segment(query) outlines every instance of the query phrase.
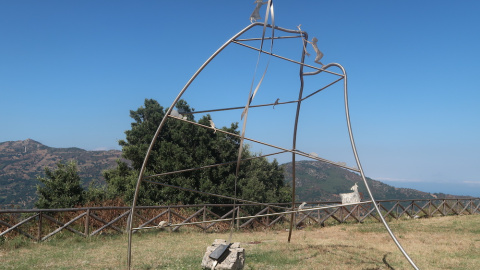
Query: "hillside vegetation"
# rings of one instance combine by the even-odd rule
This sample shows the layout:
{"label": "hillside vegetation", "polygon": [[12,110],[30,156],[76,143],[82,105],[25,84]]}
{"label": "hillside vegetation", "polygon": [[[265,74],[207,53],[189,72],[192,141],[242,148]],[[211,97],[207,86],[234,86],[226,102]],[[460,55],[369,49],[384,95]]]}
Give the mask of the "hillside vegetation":
{"label": "hillside vegetation", "polygon": [[[16,204],[22,207],[31,207],[32,200],[39,208],[65,208],[87,204],[112,201],[121,201],[130,205],[135,200],[140,205],[192,204],[209,203],[221,204],[230,203],[232,199],[219,196],[212,196],[183,190],[176,187],[233,197],[234,196],[251,201],[277,203],[290,201],[289,187],[285,185],[283,171],[276,160],[270,161],[265,157],[258,156],[240,142],[238,123],[231,123],[230,126],[212,127],[213,120],[208,113],[196,121],[192,109],[185,100],[179,100],[170,118],[165,116],[169,109],[162,106],[155,100],[146,98],[143,106],[129,112],[132,119],[131,129],[125,131],[126,139],[118,141],[123,151],[107,152],[99,152],[85,151],[77,148],[59,149],[50,148],[31,140],[3,143],[1,160],[2,176],[1,186],[5,187],[0,203],[7,207],[13,207],[7,204]],[[92,185],[84,186],[93,178],[102,179],[103,175],[105,185],[99,187]],[[149,177],[148,184],[143,184],[137,189],[137,180],[141,175]],[[237,165],[233,163],[238,157],[239,148],[244,161]],[[143,165],[148,148],[149,162]],[[164,123],[160,133],[156,134],[160,123]],[[77,175],[77,163],[80,173]],[[151,142],[156,137],[156,143]],[[125,160],[118,160],[120,156]]]}
{"label": "hillside vegetation", "polygon": [[37,176],[43,176],[45,167],[55,168],[57,163],[61,161],[76,160],[79,168],[79,174],[85,187],[94,179],[104,184],[102,171],[116,166],[116,160],[121,158],[121,151],[116,150],[102,151],[88,151],[78,148],[73,147],[69,148],[55,148],[46,146],[32,139],[28,139],[23,141],[9,141],[0,143],[0,206],[17,205],[31,207],[36,199],[36,187],[39,183],[36,179]]}
{"label": "hillside vegetation", "polygon": [[[0,143],[0,202],[0,206],[7,207],[14,205],[22,207],[33,207],[33,202],[37,199],[36,186],[40,183],[36,180],[36,176],[43,176],[45,167],[55,168],[58,161],[76,160],[79,168],[79,175],[84,186],[96,179],[100,184],[105,184],[102,171],[117,167],[116,160],[121,159],[122,152],[117,150],[101,151],[88,151],[78,148],[57,148],[49,147],[31,139],[23,141],[11,141]],[[356,173],[326,163],[315,161],[297,161],[296,176],[296,187],[297,201],[340,201],[339,193],[348,193],[355,182],[359,182],[359,191],[363,194],[364,199],[368,199],[368,195],[363,184],[361,177]],[[444,194],[433,194],[412,189],[402,188],[396,188],[375,180],[367,178],[376,200],[389,199],[431,199],[436,197],[441,198],[455,198],[460,196]],[[291,185],[291,162],[281,165],[284,172],[286,183]]]}
{"label": "hillside vegetation", "polygon": [[[359,188],[359,192],[363,194],[364,199],[368,200],[369,198],[366,188],[360,175],[350,171],[327,163],[314,161],[297,161],[296,166],[296,192],[298,201],[341,201],[339,193],[346,193],[351,192],[350,189],[357,181]],[[376,200],[399,199],[422,199],[447,198],[460,197],[456,196],[443,194],[433,194],[412,189],[404,188],[396,188],[375,180],[367,178],[368,183]],[[285,178],[288,183],[292,183],[292,163],[287,163],[282,165],[285,171]]]}

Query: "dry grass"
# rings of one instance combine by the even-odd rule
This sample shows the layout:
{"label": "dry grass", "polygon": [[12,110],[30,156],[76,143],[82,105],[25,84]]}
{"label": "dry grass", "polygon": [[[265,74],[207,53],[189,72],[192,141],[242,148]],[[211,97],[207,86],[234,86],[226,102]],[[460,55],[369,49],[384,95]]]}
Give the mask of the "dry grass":
{"label": "dry grass", "polygon": [[[346,224],[321,228],[309,228],[294,231],[291,243],[287,243],[288,232],[283,229],[252,232],[238,232],[234,234],[233,241],[242,242],[246,250],[246,269],[411,269],[409,264],[398,250],[380,223],[368,223],[366,224]],[[420,269],[480,269],[480,215],[474,216],[454,216],[425,219],[394,221],[390,223],[391,228],[413,260]],[[57,237],[51,241],[39,244],[27,243],[16,248],[6,242],[0,246],[0,264],[2,269],[126,269],[127,237],[123,236],[103,236],[86,239],[75,237]],[[184,230],[178,233],[170,233],[166,231],[145,232],[134,236],[133,255],[134,269],[200,269],[200,263],[206,248],[216,238],[228,239],[228,233],[202,233]]]}

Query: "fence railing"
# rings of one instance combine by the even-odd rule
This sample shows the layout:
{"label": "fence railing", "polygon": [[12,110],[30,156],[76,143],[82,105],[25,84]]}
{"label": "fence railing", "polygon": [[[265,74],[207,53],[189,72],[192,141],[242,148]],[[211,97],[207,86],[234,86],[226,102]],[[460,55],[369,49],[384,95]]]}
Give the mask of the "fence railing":
{"label": "fence railing", "polygon": [[[240,228],[270,228],[276,225],[290,224],[291,213],[284,212],[291,210],[289,204],[277,204],[268,206],[251,204],[237,204],[234,209],[234,205],[226,204],[207,204],[203,205],[185,205],[137,207],[133,216],[134,220],[134,228],[139,230],[156,228],[160,225],[174,232],[183,226],[193,227],[201,231],[222,231],[228,229],[231,225],[231,217],[235,214],[235,227]],[[44,241],[62,231],[67,231],[83,237],[89,237],[101,234],[125,233],[131,209],[127,207],[90,207],[86,208],[54,209],[0,209],[0,237],[8,238],[22,235],[36,241]],[[455,215],[471,215],[480,213],[480,198],[472,199],[388,200],[376,201],[385,219],[417,218],[424,217]],[[308,202],[307,207],[295,213],[294,223],[296,227],[317,225],[324,226],[332,223],[361,222],[370,219],[381,221],[371,201],[358,204],[342,205],[338,202]],[[254,209],[256,214],[250,214]]]}

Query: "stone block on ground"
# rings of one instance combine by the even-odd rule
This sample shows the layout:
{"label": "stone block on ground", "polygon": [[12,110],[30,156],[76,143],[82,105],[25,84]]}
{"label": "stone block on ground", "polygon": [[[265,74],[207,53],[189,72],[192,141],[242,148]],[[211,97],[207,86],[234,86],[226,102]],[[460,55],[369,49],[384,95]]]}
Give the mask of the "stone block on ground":
{"label": "stone block on ground", "polygon": [[[244,268],[245,255],[244,248],[240,248],[240,243],[236,242],[231,245],[228,250],[228,255],[222,260],[218,262],[214,269],[217,270],[240,270]],[[212,245],[208,246],[205,254],[203,258],[201,266],[205,269],[211,269],[214,264],[215,260],[211,259],[209,256],[216,248],[223,244],[228,244],[224,239],[215,239]]]}

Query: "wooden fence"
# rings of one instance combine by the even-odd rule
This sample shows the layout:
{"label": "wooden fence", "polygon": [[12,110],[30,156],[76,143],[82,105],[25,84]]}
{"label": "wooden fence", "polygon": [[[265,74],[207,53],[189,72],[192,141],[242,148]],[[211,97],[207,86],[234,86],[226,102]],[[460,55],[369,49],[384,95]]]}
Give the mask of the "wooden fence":
{"label": "wooden fence", "polygon": [[[131,209],[128,207],[91,207],[87,208],[55,209],[6,209],[0,210],[0,238],[9,238],[22,235],[36,241],[44,241],[62,231],[67,231],[85,237],[101,234],[125,233]],[[282,213],[289,210],[289,204],[280,204],[265,206],[249,204],[239,204],[234,210],[232,205],[222,205],[206,204],[204,205],[190,205],[137,207],[134,215],[134,228],[143,229],[153,229],[161,223],[166,224],[168,229],[175,231],[184,226],[192,227],[202,231],[223,231],[230,228],[232,213],[236,213],[236,228],[270,228],[274,226],[289,226],[291,214]],[[480,198],[473,199],[444,199],[422,200],[387,200],[377,201],[383,215],[387,220],[395,219],[455,215],[471,215],[480,213]],[[316,225],[323,226],[334,223],[357,222],[362,222],[368,219],[381,220],[371,202],[343,206],[338,202],[309,202],[303,211],[295,213],[295,227]],[[246,210],[256,209],[256,214],[250,216]]]}

